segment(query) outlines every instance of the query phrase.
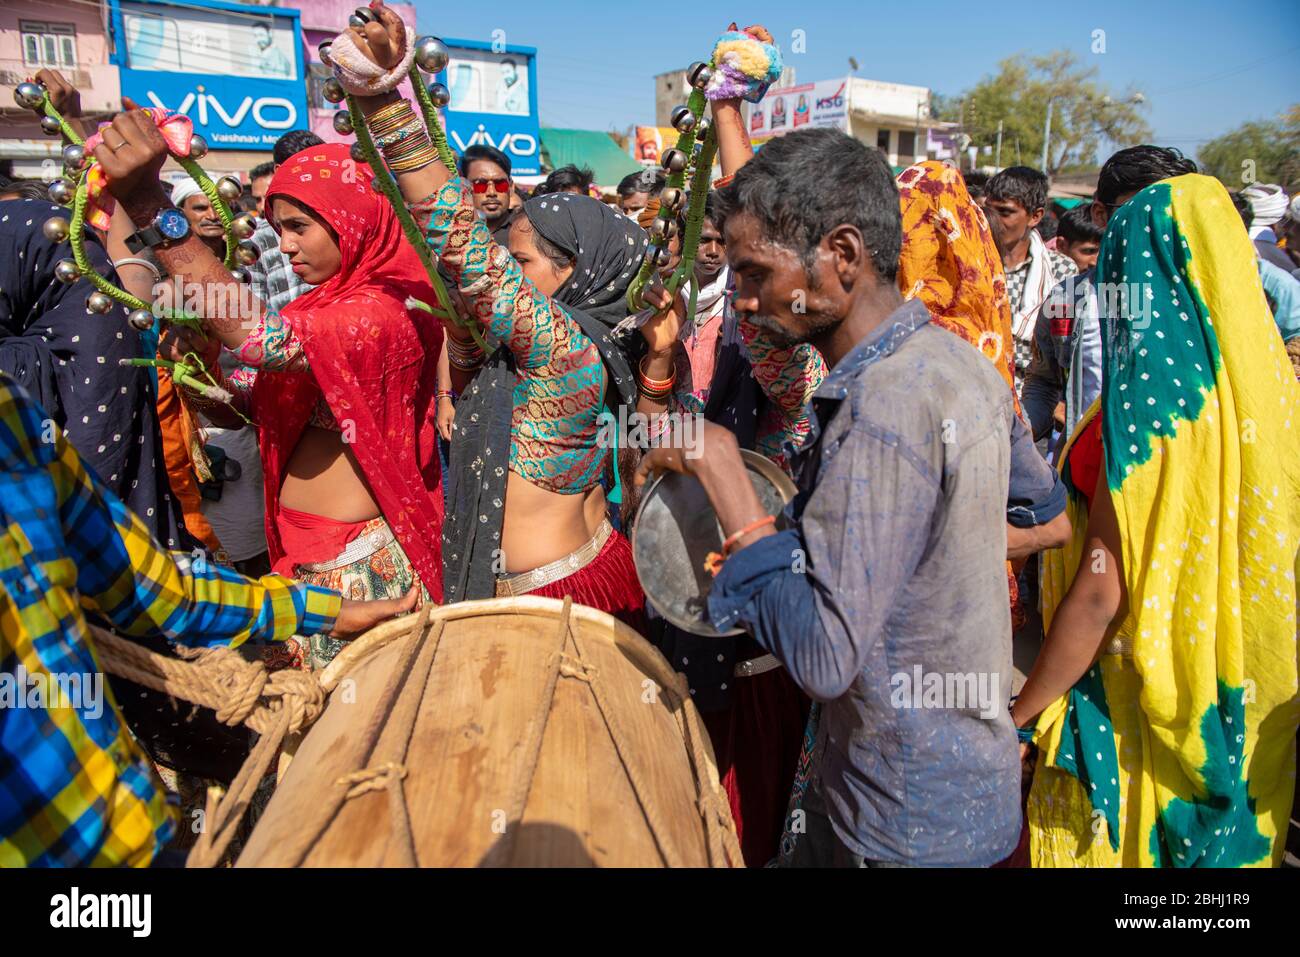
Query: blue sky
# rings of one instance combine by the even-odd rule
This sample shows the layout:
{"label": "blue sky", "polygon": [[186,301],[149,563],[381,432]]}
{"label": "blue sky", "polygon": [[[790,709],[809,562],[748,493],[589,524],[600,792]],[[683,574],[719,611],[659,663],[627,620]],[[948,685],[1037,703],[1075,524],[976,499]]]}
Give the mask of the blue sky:
{"label": "blue sky", "polygon": [[[711,0],[647,3],[576,0],[437,3],[415,0],[421,33],[491,41],[493,30],[504,30],[506,42],[539,47],[539,100],[543,125],[605,130],[653,121],[653,75],[704,57],[711,41],[732,18],[767,25],[804,82],[846,75],[849,55],[859,60],[859,77],[923,85],[950,96],[970,87],[1008,55],[1070,48],[1099,69],[1099,79],[1116,90],[1138,89],[1148,97],[1145,114],[1158,142],[1194,153],[1197,145],[1247,120],[1270,118],[1300,99],[1300,1],[1257,0],[1245,6],[1198,0],[1130,0],[1014,2],[851,3],[844,0],[775,3],[758,0],[732,5]],[[805,30],[807,53],[790,54],[790,36],[794,29]],[[1092,32],[1105,30],[1106,53],[1091,54]]]}

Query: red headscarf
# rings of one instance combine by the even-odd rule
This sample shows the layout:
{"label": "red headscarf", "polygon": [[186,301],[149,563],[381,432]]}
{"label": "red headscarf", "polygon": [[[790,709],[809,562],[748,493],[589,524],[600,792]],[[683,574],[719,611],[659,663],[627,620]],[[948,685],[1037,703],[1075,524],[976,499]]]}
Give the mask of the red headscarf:
{"label": "red headscarf", "polygon": [[257,375],[253,399],[261,414],[259,428],[265,483],[269,556],[273,565],[285,554],[273,517],[286,465],[322,393],[357,460],[382,513],[434,601],[442,601],[441,535],[444,511],[435,425],[436,368],[443,338],[441,326],[431,316],[405,308],[408,296],[433,304],[434,295],[417,254],[406,241],[394,211],[384,197],[371,190],[371,167],[351,159],[347,146],[329,143],[296,153],[278,168],[265,196],[268,215],[275,197],[291,198],[316,213],[331,227],[338,241],[342,266],[333,277],[287,306],[281,316],[302,343],[311,372]]}

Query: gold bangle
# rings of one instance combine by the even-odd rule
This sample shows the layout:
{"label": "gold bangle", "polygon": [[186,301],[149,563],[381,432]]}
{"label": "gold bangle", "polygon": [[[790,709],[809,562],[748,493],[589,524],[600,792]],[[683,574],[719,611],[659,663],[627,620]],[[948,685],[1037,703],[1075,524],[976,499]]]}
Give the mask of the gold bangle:
{"label": "gold bangle", "polygon": [[438,153],[431,142],[426,142],[420,149],[400,159],[387,162],[392,172],[411,172],[428,166],[438,159]]}
{"label": "gold bangle", "polygon": [[371,124],[369,128],[372,137],[377,143],[389,137],[397,131],[412,125],[423,126],[420,120],[416,118],[412,111],[408,107],[400,113],[381,123]]}
{"label": "gold bangle", "polygon": [[404,110],[411,111],[411,105],[404,97],[382,107],[367,117],[367,124],[373,129],[396,114]]}

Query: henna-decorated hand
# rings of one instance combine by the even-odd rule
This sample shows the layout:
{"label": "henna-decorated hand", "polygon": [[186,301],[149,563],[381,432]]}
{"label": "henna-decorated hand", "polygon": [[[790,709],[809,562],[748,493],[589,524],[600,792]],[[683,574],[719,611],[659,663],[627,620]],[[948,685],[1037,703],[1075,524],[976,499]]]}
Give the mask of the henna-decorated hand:
{"label": "henna-decorated hand", "polygon": [[215,369],[219,360],[221,346],[219,341],[203,335],[192,329],[168,324],[159,342],[158,355],[164,360],[174,362],[185,362],[190,353],[198,355],[207,369]]}
{"label": "henna-decorated hand", "polygon": [[68,121],[82,116],[79,92],[59,71],[47,68],[39,70],[34,79],[44,86],[47,92],[50,104]]}
{"label": "henna-decorated hand", "polygon": [[391,70],[401,63],[406,53],[407,33],[405,24],[395,13],[384,6],[381,0],[373,0],[369,7],[379,20],[368,23],[363,27],[348,27],[360,52],[384,70]]}
{"label": "henna-decorated hand", "polygon": [[650,354],[664,355],[672,351],[677,341],[684,319],[684,307],[681,297],[668,293],[660,276],[654,274],[642,293],[645,303],[658,312],[641,326],[639,330],[646,341]]}
{"label": "henna-decorated hand", "polygon": [[34,79],[45,87],[51,105],[73,129],[84,135],[91,130],[91,125],[82,119],[82,114],[79,91],[59,71],[46,68],[37,72]]}

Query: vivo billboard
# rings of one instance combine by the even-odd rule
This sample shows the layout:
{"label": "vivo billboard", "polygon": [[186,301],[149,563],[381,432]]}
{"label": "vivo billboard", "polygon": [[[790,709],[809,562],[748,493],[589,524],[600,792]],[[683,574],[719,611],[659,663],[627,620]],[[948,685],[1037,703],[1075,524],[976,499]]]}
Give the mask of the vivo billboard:
{"label": "vivo billboard", "polygon": [[496,147],[510,158],[514,176],[541,176],[536,70],[536,48],[456,39],[445,39],[450,55],[448,67],[436,78],[449,88],[451,99],[444,115],[450,145],[459,154],[472,145],[481,144]]}
{"label": "vivo billboard", "polygon": [[252,6],[208,0],[189,0],[175,4],[162,0],[111,0],[116,62],[119,66],[122,94],[142,106],[154,106],[188,115],[211,149],[269,150],[286,130],[309,127],[298,10]]}

